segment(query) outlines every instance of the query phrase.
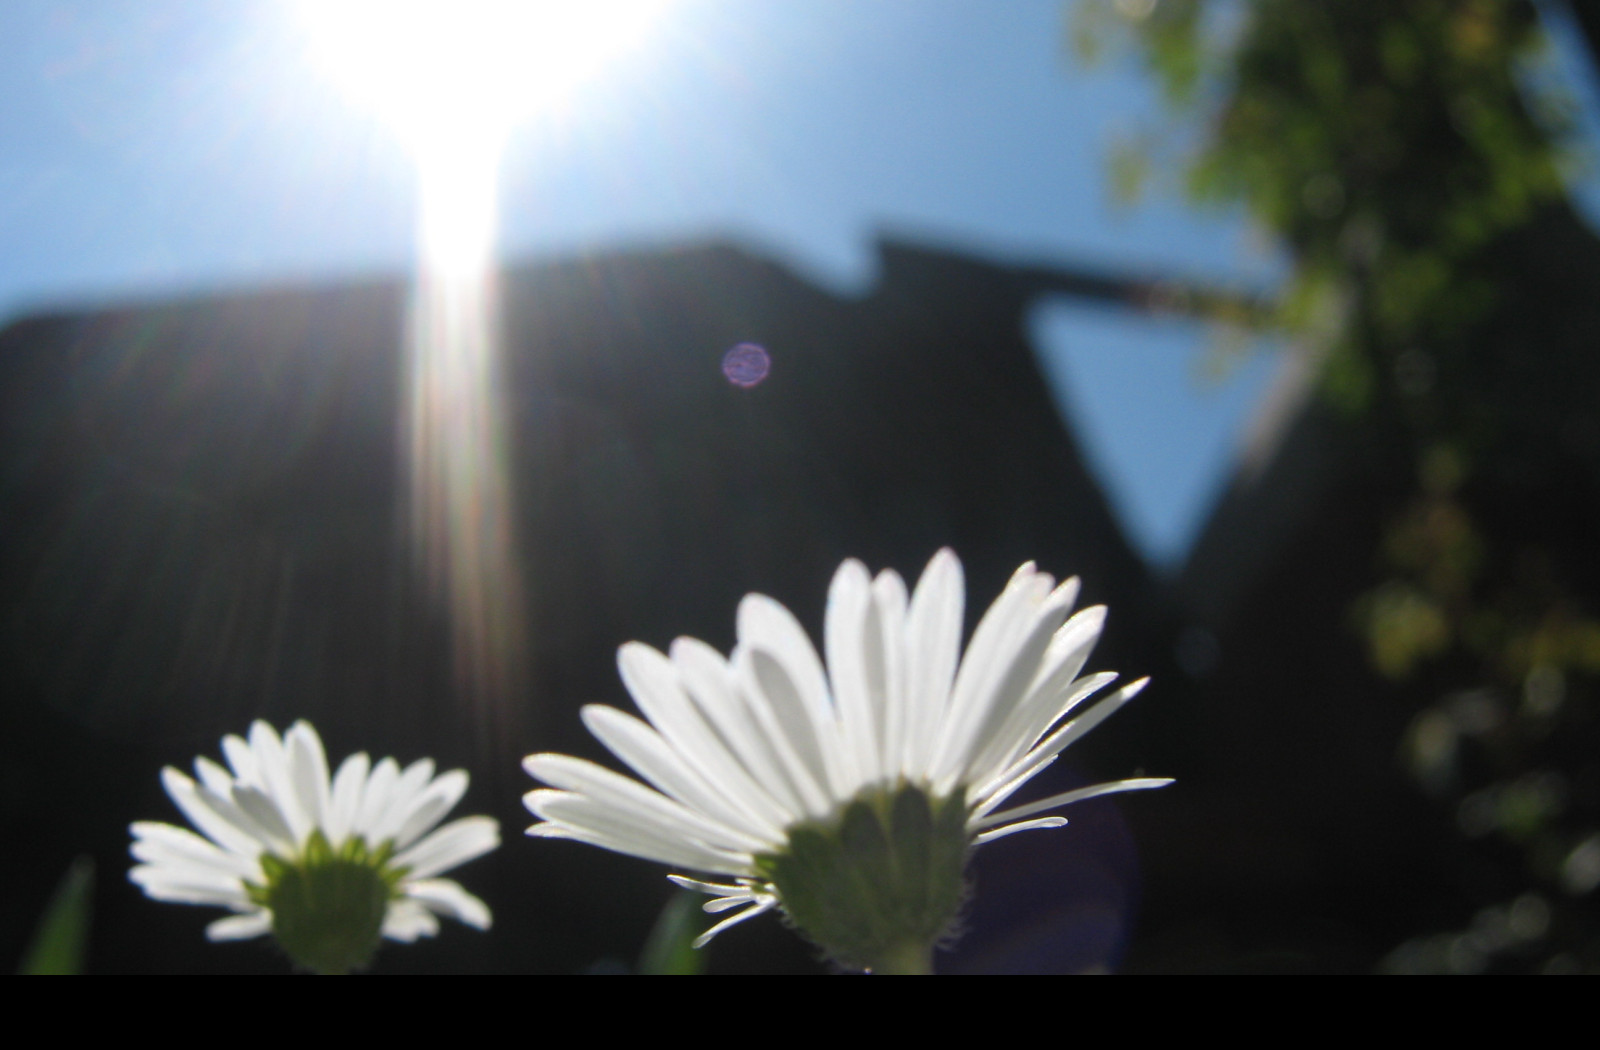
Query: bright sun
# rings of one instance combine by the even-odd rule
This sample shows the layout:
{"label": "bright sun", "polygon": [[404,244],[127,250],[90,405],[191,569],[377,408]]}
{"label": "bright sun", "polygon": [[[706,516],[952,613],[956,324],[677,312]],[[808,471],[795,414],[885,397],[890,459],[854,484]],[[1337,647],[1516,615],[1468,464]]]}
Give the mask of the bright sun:
{"label": "bright sun", "polygon": [[319,63],[350,97],[377,109],[403,133],[439,134],[450,129],[499,127],[557,100],[612,59],[631,49],[648,31],[665,0],[301,0],[300,9]]}
{"label": "bright sun", "polygon": [[301,0],[298,6],[317,63],[351,101],[377,112],[409,146],[419,166],[423,212],[421,242],[426,262],[448,269],[470,264],[464,256],[484,250],[493,220],[495,171],[506,136],[519,120],[561,104],[568,93],[644,39],[667,0]]}

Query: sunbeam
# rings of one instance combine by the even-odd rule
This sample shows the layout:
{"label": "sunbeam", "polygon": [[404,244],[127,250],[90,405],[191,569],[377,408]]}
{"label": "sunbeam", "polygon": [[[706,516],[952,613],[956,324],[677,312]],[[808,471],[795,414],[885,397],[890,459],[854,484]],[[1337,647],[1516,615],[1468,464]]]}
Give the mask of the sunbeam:
{"label": "sunbeam", "polygon": [[466,699],[480,709],[480,733],[504,730],[524,672],[525,573],[515,543],[514,487],[509,471],[494,279],[498,168],[506,139],[518,121],[561,104],[572,90],[643,37],[662,1],[646,0],[576,3],[501,0],[316,0],[301,7],[317,62],[354,102],[374,109],[406,143],[418,168],[417,270],[407,327],[407,414],[404,439],[410,470],[410,512],[417,554],[433,592],[448,607],[458,682]]}

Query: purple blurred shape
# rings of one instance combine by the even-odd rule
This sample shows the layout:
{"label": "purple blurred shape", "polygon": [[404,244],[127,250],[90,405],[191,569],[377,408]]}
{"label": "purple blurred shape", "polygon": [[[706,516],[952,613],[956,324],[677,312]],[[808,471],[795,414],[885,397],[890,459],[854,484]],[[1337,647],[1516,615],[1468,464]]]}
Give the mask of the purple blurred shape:
{"label": "purple blurred shape", "polygon": [[762,382],[768,375],[771,365],[770,356],[764,348],[754,343],[741,343],[729,350],[722,359],[722,370],[727,379],[736,386],[750,388]]}

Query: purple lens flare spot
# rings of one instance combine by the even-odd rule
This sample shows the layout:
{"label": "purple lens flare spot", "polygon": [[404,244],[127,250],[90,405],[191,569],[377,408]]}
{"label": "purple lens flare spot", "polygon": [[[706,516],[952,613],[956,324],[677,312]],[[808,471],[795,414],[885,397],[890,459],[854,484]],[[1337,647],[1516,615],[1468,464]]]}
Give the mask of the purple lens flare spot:
{"label": "purple lens flare spot", "polygon": [[741,343],[729,350],[723,357],[721,370],[730,383],[743,388],[754,387],[766,378],[771,368],[771,360],[767,351],[759,345],[752,343]]}

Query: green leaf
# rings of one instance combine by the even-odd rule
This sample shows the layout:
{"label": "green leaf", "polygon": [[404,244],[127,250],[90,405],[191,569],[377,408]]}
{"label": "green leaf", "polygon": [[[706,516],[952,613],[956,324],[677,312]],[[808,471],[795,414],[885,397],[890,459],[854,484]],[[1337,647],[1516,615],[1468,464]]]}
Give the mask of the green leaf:
{"label": "green leaf", "polygon": [[81,856],[71,864],[58,886],[40,921],[33,939],[24,956],[18,973],[26,975],[73,975],[82,973],[91,917],[93,878],[93,862],[89,856]]}
{"label": "green leaf", "polygon": [[686,891],[674,895],[662,910],[642,950],[637,973],[644,975],[698,975],[704,972],[707,956],[705,950],[694,950],[693,943],[706,926],[700,904],[703,898],[698,894]]}

